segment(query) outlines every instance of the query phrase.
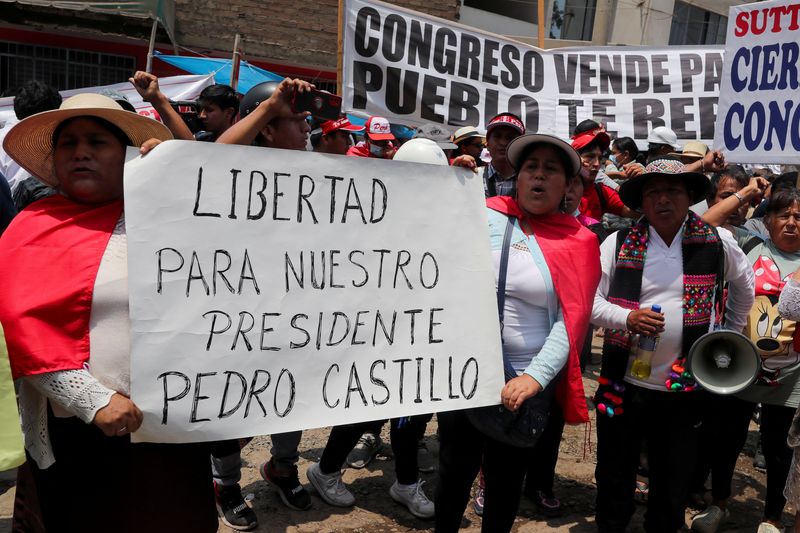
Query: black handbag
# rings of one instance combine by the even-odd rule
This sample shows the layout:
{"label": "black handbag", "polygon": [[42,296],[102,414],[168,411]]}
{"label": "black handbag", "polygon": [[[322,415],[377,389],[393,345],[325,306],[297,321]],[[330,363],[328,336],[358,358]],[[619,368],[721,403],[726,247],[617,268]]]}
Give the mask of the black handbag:
{"label": "black handbag", "polygon": [[[535,445],[547,425],[557,379],[554,379],[551,383],[536,395],[526,400],[516,412],[509,411],[502,404],[469,409],[466,415],[474,427],[489,438],[514,447],[529,448]],[[513,218],[509,217],[505,232],[499,267],[497,297],[501,331],[503,326],[506,277],[511,237],[514,225]],[[506,382],[516,377],[516,373],[503,352],[504,371]]]}

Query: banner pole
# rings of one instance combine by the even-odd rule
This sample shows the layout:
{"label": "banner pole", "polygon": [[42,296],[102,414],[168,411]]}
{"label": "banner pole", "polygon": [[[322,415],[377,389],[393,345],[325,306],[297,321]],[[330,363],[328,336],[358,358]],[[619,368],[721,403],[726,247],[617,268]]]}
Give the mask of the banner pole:
{"label": "banner pole", "polygon": [[239,50],[240,46],[240,34],[236,33],[235,38],[234,47],[233,52],[230,83],[231,87],[235,90],[237,89],[238,83],[240,64],[240,59],[241,55]]}
{"label": "banner pole", "polygon": [[152,65],[154,53],[154,49],[157,32],[158,24],[158,19],[157,15],[154,15],[150,38],[146,64],[146,72],[151,73],[152,71]]}
{"label": "banner pole", "polygon": [[538,42],[538,46],[540,49],[544,49],[545,29],[544,27],[545,23],[545,17],[544,0],[537,0],[537,12]]}
{"label": "banner pole", "polygon": [[342,96],[343,70],[343,33],[344,11],[344,0],[338,0],[337,45],[337,90],[336,94]]}

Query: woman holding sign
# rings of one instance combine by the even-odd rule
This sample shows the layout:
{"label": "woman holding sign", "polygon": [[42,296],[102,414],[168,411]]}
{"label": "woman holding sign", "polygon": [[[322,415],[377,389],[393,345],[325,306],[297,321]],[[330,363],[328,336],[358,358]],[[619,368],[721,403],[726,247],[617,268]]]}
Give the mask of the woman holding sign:
{"label": "woman holding sign", "polygon": [[[566,423],[582,423],[588,420],[579,364],[579,355],[588,324],[594,293],[600,277],[599,251],[596,237],[565,210],[565,196],[571,180],[576,179],[581,167],[580,157],[566,142],[549,135],[530,134],[517,137],[507,148],[508,160],[518,172],[517,198],[500,196],[488,200],[489,231],[497,273],[498,295],[507,383],[499,394],[505,411],[491,407],[497,423],[512,412],[546,413],[532,423],[540,431],[545,424],[550,397],[559,402]],[[517,512],[532,439],[508,442],[500,432],[492,432],[492,420],[484,420],[474,412],[455,411],[438,414],[440,438],[440,475],[436,493],[436,531],[442,533],[457,532],[469,498],[471,485],[482,464],[485,480],[485,497],[482,532],[510,532]]]}
{"label": "woman holding sign", "polygon": [[[130,435],[142,422],[142,413],[130,399],[129,324],[127,282],[127,246],[123,208],[123,170],[127,146],[139,146],[141,154],[172,135],[161,123],[124,110],[110,98],[95,94],[79,94],[64,101],[59,109],[36,114],[18,123],[5,137],[4,150],[29,172],[61,193],[31,205],[16,218],[0,242],[0,319],[5,329],[12,372],[21,381],[20,402],[26,450],[32,478],[18,484],[14,526],[27,531],[39,524],[49,531],[217,531],[217,525],[207,445],[167,444],[131,444]],[[38,500],[39,512],[32,511],[31,503]]]}

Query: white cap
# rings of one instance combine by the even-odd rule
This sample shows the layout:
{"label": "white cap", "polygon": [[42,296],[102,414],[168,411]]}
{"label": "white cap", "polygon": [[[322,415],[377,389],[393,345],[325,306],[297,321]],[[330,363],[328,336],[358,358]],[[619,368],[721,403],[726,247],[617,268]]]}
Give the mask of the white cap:
{"label": "white cap", "polygon": [[653,129],[649,134],[646,141],[650,144],[655,144],[668,145],[677,150],[681,149],[677,142],[677,136],[674,131],[664,126],[660,126]]}

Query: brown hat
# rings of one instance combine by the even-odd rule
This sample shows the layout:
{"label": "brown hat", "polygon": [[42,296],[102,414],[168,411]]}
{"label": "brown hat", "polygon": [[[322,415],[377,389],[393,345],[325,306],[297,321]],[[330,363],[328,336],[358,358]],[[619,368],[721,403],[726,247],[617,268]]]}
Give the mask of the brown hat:
{"label": "brown hat", "polygon": [[684,163],[673,157],[665,156],[649,162],[642,174],[624,181],[618,192],[620,198],[625,205],[631,209],[641,208],[643,191],[645,184],[652,179],[660,177],[667,177],[684,182],[688,190],[692,205],[705,199],[710,188],[710,181],[704,174],[696,172],[686,172]]}
{"label": "brown hat", "polygon": [[94,93],[83,93],[71,97],[63,101],[59,109],[42,112],[26,118],[15,125],[7,134],[3,143],[3,150],[22,167],[48,185],[58,186],[53,161],[53,133],[60,124],[66,120],[77,117],[95,117],[103,119],[117,127],[125,134],[134,146],[140,146],[145,141],[151,138],[166,140],[173,139],[171,132],[161,123],[149,118],[124,110],[112,98]]}

